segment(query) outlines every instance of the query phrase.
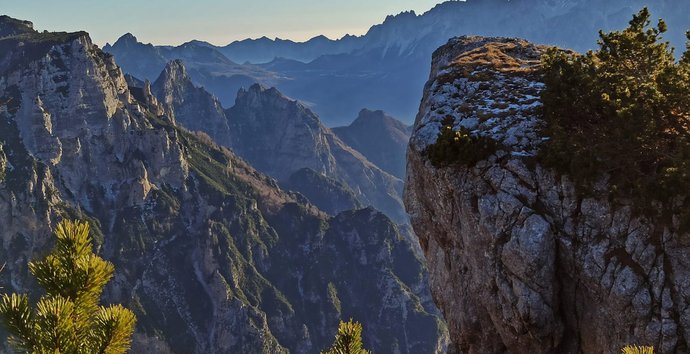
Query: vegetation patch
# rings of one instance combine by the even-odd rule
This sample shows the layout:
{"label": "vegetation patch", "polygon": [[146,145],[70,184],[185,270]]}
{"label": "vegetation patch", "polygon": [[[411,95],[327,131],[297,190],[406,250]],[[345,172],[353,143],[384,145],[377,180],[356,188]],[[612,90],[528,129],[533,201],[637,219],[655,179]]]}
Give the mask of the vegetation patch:
{"label": "vegetation patch", "polygon": [[474,166],[478,162],[484,160],[496,152],[498,144],[495,140],[490,137],[476,134],[463,127],[458,130],[453,129],[454,120],[450,115],[443,120],[441,129],[435,143],[428,146],[424,152],[427,157],[435,167],[443,167],[454,165]]}
{"label": "vegetation patch", "polygon": [[[679,62],[675,60],[673,49],[661,37],[666,30],[666,24],[660,19],[656,27],[650,26],[650,12],[645,8],[633,17],[628,28],[622,31],[607,33],[600,32],[599,49],[580,55],[551,48],[543,58],[545,90],[541,93],[546,124],[545,135],[551,139],[542,146],[539,157],[543,165],[572,176],[581,194],[592,193],[594,183],[604,177],[608,177],[612,198],[621,197],[633,201],[636,206],[660,215],[681,212],[689,209],[679,204],[679,197],[687,196],[690,186],[690,81],[690,49],[686,51]],[[654,204],[664,204],[661,212]]]}

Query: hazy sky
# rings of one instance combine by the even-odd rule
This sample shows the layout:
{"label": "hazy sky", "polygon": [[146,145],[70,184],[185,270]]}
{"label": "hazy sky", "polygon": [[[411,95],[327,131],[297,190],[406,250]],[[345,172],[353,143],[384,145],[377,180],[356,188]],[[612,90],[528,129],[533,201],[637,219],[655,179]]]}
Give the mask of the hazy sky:
{"label": "hazy sky", "polygon": [[129,0],[16,0],[4,1],[0,10],[4,14],[33,22],[37,30],[66,31],[85,30],[90,33],[94,42],[100,45],[111,43],[124,33],[131,32],[141,41],[157,44],[179,44],[192,39],[205,40],[215,44],[227,44],[233,40],[266,36],[270,38],[278,37],[296,40],[305,40],[321,33],[331,38],[338,38],[346,34],[364,34],[371,25],[381,23],[387,15],[414,9],[419,15],[443,0],[284,0]]}

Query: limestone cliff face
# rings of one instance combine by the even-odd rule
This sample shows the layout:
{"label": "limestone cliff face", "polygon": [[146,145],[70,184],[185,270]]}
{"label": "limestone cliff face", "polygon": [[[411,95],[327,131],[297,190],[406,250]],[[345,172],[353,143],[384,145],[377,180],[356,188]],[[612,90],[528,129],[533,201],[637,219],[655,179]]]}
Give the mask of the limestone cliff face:
{"label": "limestone cliff face", "polygon": [[444,325],[434,311],[426,283],[423,263],[416,257],[410,244],[387,217],[369,208],[331,217],[279,188],[274,180],[260,173],[229,150],[183,128],[163,113],[171,111],[154,98],[149,85],[133,90],[112,58],[93,45],[86,33],[35,33],[29,23],[0,17],[0,168],[6,175],[0,179],[0,257],[7,266],[0,276],[0,285],[5,291],[34,292],[38,289],[27,270],[27,261],[41,255],[51,244],[50,227],[63,217],[89,220],[99,252],[115,264],[116,274],[106,290],[105,301],[122,303],[136,312],[138,321],[133,352],[179,353],[242,353],[317,352],[331,342],[339,318],[353,317],[366,323],[365,342],[378,352],[441,352],[444,346]]}
{"label": "limestone cliff face", "polygon": [[228,146],[229,130],[228,123],[221,105],[218,100],[202,88],[195,86],[187,74],[186,68],[180,60],[174,60],[168,63],[156,81],[152,85],[151,90],[158,98],[178,124],[192,131],[203,131],[220,144]]}
{"label": "limestone cliff face", "polygon": [[357,151],[346,144],[329,129],[322,124],[317,115],[297,101],[288,98],[274,88],[267,88],[256,84],[245,90],[240,90],[234,106],[226,111],[231,133],[231,148],[261,171],[283,181],[288,180],[292,174],[304,168],[309,168],[329,178],[346,184],[355,194],[360,202],[365,205],[370,205],[383,212],[398,223],[406,222],[407,218],[402,203],[402,181],[380,169]]}
{"label": "limestone cliff face", "polygon": [[[624,345],[634,343],[653,345],[662,353],[688,353],[690,337],[690,237],[677,232],[678,218],[672,216],[665,225],[632,213],[630,204],[609,201],[605,179],[591,197],[578,197],[570,179],[539,166],[534,156],[545,137],[539,134],[539,92],[542,87],[537,67],[543,48],[516,39],[463,37],[454,39],[434,53],[431,73],[415,124],[408,152],[409,159],[405,203],[429,264],[432,292],[448,323],[452,343],[450,353],[616,353]],[[442,119],[452,117],[456,128],[462,126],[498,141],[502,145],[494,155],[472,167],[454,166],[436,169],[424,155],[424,149],[435,141]]]}

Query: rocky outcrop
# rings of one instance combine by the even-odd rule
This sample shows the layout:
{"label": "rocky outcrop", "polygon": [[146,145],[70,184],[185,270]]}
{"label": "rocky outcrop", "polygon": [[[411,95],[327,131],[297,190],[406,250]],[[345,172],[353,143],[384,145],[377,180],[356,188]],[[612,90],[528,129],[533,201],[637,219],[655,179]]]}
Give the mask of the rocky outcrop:
{"label": "rocky outcrop", "polygon": [[227,146],[230,132],[222,106],[217,99],[202,88],[194,86],[181,60],[173,60],[167,64],[164,70],[153,84],[151,90],[168,110],[170,116],[180,125],[192,131],[202,131],[206,133],[217,142]]}
{"label": "rocky outcrop", "polygon": [[407,217],[402,204],[402,181],[383,171],[341,140],[329,129],[322,124],[317,115],[300,103],[285,96],[276,89],[253,84],[248,90],[240,90],[234,106],[226,111],[231,134],[230,147],[259,170],[282,181],[286,180],[294,173],[303,168],[309,168],[327,177],[343,183],[353,190],[359,201],[364,205],[370,205],[383,212],[397,222],[401,223],[406,221]]}
{"label": "rocky outcrop", "polygon": [[[2,290],[34,293],[38,290],[27,270],[27,262],[40,255],[51,245],[50,227],[63,217],[89,220],[99,254],[115,264],[116,275],[107,287],[104,301],[121,303],[135,311],[138,319],[133,352],[226,353],[276,353],[283,352],[316,353],[332,341],[339,319],[352,317],[366,322],[364,342],[378,352],[440,352],[445,345],[444,327],[431,304],[423,264],[394,224],[381,213],[368,209],[341,214],[333,218],[279,188],[274,180],[260,173],[230,151],[179,126],[161,112],[167,111],[153,96],[147,84],[139,91],[131,89],[114,59],[94,46],[86,33],[38,33],[27,26],[23,34],[0,37],[0,136],[7,166],[5,179],[0,180],[0,256],[7,265],[0,276]],[[6,28],[5,20],[0,19],[0,28]]]}
{"label": "rocky outcrop", "polygon": [[334,133],[347,144],[361,153],[369,160],[385,171],[399,178],[403,179],[405,175],[406,161],[406,150],[412,128],[380,110],[374,111],[363,108],[355,120],[348,126],[332,128]]}
{"label": "rocky outcrop", "polygon": [[[587,198],[578,193],[568,176],[543,168],[534,157],[545,137],[539,133],[539,93],[541,86],[538,65],[543,48],[516,39],[464,37],[453,39],[434,53],[431,73],[415,124],[408,152],[409,159],[405,203],[429,264],[432,292],[448,323],[452,343],[450,353],[615,353],[629,343],[653,345],[662,353],[686,353],[690,348],[690,265],[687,260],[690,244],[688,234],[678,231],[678,218],[670,215],[666,222],[654,221],[634,212],[630,202],[609,200],[605,177]],[[501,145],[495,154],[473,166],[434,167],[424,154],[426,147],[435,142],[443,119],[452,118],[455,128],[466,127],[474,133],[494,138]]]}

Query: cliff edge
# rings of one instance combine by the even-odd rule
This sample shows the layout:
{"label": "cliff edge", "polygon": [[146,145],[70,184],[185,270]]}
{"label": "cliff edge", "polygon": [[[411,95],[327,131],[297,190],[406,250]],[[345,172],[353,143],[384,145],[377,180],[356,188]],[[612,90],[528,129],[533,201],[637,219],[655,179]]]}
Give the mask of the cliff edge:
{"label": "cliff edge", "polygon": [[[405,204],[429,264],[432,293],[447,321],[451,339],[449,353],[615,353],[628,344],[654,345],[660,353],[684,353],[689,351],[690,325],[690,263],[687,256],[690,243],[688,236],[677,231],[677,218],[669,225],[660,224],[633,212],[632,203],[609,201],[606,182],[600,182],[587,198],[577,194],[570,177],[541,167],[536,157],[540,145],[549,138],[541,134],[540,92],[543,88],[540,72],[540,58],[546,48],[517,39],[499,38],[459,37],[451,40],[434,53],[430,78],[426,86],[409,145]],[[444,128],[495,142],[495,150],[471,164],[456,163],[445,165],[433,164],[427,153]]]}

